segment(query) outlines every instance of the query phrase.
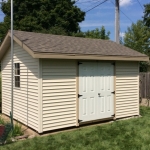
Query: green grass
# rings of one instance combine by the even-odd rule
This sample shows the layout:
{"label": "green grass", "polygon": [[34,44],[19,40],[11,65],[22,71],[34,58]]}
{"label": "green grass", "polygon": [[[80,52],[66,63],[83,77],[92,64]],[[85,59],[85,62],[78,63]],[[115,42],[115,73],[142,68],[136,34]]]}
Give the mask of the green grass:
{"label": "green grass", "polygon": [[127,120],[119,121],[110,124],[100,125],[82,128],[80,128],[74,131],[68,132],[60,133],[53,135],[42,137],[36,137],[36,138],[9,144],[0,147],[1,150],[149,150],[150,148],[150,108],[145,107],[141,107],[141,115],[144,117],[139,118],[135,118]]}

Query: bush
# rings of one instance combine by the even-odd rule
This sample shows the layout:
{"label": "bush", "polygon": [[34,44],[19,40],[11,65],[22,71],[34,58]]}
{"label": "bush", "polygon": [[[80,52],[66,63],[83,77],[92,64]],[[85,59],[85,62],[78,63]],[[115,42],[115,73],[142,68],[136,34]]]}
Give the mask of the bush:
{"label": "bush", "polygon": [[[18,122],[16,122],[13,127],[13,130],[11,132],[10,131],[9,138],[23,135],[22,125]],[[6,121],[1,117],[3,116],[0,116],[0,125],[4,125],[4,126],[8,123],[10,122]]]}
{"label": "bush", "polygon": [[2,117],[1,115],[0,118],[0,125],[5,125],[5,123],[6,123]]}
{"label": "bush", "polygon": [[22,125],[21,124],[17,122],[18,123],[14,124],[14,126],[12,132],[10,133],[11,137],[19,136],[23,135]]}

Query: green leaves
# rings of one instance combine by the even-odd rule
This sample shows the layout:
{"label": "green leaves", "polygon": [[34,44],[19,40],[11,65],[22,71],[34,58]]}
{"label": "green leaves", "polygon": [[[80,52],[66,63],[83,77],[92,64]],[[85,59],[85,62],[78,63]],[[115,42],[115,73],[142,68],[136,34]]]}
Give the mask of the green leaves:
{"label": "green leaves", "polygon": [[[84,20],[85,13],[80,10],[77,6],[74,6],[74,2],[71,2],[71,0],[31,0],[33,1],[27,0],[23,0],[25,1],[19,0],[13,0],[14,2],[14,29],[17,30],[21,30],[33,32],[55,33],[60,34],[71,35],[72,33],[76,33],[80,30],[79,23]],[[0,40],[2,41],[9,28],[10,30],[10,19],[11,13],[10,4],[10,0],[7,1],[2,3],[2,5],[1,9],[5,15],[4,22],[0,24]]]}
{"label": "green leaves", "polygon": [[[127,31],[125,33],[124,41],[124,45],[133,49],[140,52],[145,54],[149,56],[150,56],[150,46],[149,48],[150,42],[150,33],[147,26],[144,25],[143,21],[139,20],[140,21],[136,21],[138,22],[134,24],[134,23],[130,26],[132,27],[128,27]],[[140,71],[147,71],[148,64],[146,63],[140,63]]]}
{"label": "green leaves", "polygon": [[145,9],[144,14],[143,21],[146,26],[150,28],[150,3],[145,5],[144,4]]}
{"label": "green leaves", "polygon": [[106,34],[105,28],[103,25],[100,29],[98,28],[97,28],[94,30],[89,31],[85,32],[85,37],[89,38],[102,39],[109,39],[110,32],[106,32],[108,33]]}

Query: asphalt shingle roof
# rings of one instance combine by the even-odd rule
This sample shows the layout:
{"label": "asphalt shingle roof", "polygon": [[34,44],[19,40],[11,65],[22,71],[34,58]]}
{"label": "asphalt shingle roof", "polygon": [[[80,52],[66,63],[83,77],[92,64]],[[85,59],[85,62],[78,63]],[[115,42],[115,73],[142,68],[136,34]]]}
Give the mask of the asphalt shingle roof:
{"label": "asphalt shingle roof", "polygon": [[21,41],[35,53],[57,53],[68,54],[95,55],[117,56],[130,56],[132,57],[137,56],[137,57],[145,56],[147,55],[138,52],[122,45],[121,45],[109,40],[94,39],[86,38],[74,37],[68,36],[56,35],[37,33],[32,32],[18,31],[14,30],[14,36],[18,38]]}

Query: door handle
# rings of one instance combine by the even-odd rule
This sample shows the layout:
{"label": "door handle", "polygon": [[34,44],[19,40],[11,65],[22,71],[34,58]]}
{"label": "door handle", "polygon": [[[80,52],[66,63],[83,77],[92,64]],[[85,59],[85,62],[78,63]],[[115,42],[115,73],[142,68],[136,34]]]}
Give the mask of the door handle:
{"label": "door handle", "polygon": [[100,96],[100,93],[98,93],[98,96]]}

